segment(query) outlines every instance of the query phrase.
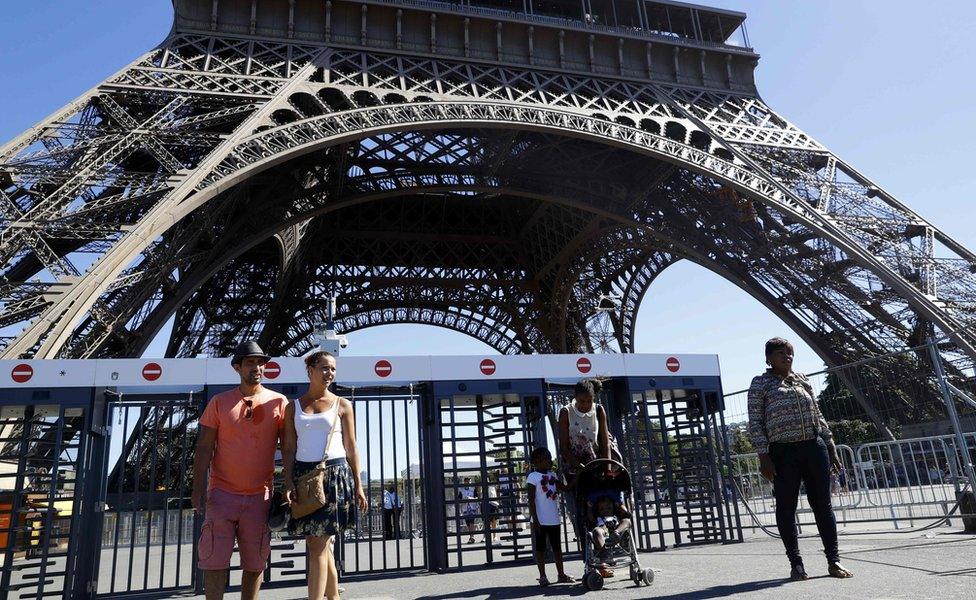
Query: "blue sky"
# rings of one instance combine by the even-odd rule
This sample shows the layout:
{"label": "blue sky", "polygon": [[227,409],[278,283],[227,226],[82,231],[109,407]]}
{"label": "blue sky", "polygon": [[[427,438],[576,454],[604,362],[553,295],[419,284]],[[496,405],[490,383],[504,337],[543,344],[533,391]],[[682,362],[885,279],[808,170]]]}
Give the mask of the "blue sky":
{"label": "blue sky", "polygon": [[[975,94],[971,32],[976,30],[976,1],[942,0],[924,6],[916,2],[835,0],[811,2],[776,0],[716,0],[708,4],[746,12],[751,43],[762,56],[758,71],[759,87],[764,99],[778,112],[828,146],[850,163],[966,246],[976,248],[972,157],[976,154],[976,114],[971,105]],[[0,70],[6,78],[1,100],[0,140],[5,142],[163,40],[170,27],[171,7],[169,0],[100,0],[96,2],[33,1],[4,3],[0,56]],[[639,308],[637,352],[699,352],[720,354],[727,391],[741,389],[762,366],[762,343],[774,334],[795,338],[781,322],[735,286],[694,265],[680,264],[663,273]],[[351,334],[349,354],[465,354],[491,352],[482,343],[450,331],[414,326],[388,326]],[[810,372],[823,366],[811,350],[798,343],[796,368]],[[150,353],[159,353],[163,345],[155,345]]]}

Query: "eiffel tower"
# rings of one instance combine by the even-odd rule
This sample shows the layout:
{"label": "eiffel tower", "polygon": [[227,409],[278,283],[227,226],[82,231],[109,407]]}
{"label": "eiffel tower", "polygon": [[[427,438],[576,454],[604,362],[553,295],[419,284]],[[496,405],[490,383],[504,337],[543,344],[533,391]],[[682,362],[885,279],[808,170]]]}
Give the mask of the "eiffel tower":
{"label": "eiffel tower", "polygon": [[[223,355],[238,339],[253,337],[275,355],[307,351],[332,297],[337,297],[337,327],[346,333],[381,324],[422,323],[464,332],[505,353],[633,351],[637,306],[659,273],[678,260],[691,260],[736,284],[781,318],[830,365],[911,349],[935,335],[952,374],[970,373],[976,356],[976,256],[764,103],[753,80],[759,57],[749,45],[742,13],[662,0],[174,0],[174,26],[165,41],[1,148],[0,153],[1,358],[137,357],[172,318],[168,356]],[[932,368],[918,355],[920,378]]]}

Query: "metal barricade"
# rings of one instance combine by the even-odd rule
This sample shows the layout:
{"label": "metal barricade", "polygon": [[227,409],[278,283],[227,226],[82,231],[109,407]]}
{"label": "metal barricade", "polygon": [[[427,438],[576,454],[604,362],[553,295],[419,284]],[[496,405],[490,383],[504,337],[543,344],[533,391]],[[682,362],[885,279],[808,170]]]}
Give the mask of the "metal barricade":
{"label": "metal barricade", "polygon": [[[875,521],[891,521],[897,529],[906,520],[911,527],[917,519],[929,520],[945,517],[955,504],[957,496],[966,481],[955,436],[947,435],[863,444],[857,450],[857,481],[861,484],[865,500],[863,512]],[[976,445],[976,432],[964,435],[970,450]]]}
{"label": "metal barricade", "polygon": [[[862,444],[855,450],[845,445],[837,445],[843,468],[842,472],[832,474],[832,500],[838,524],[844,527],[858,526],[862,529],[880,529],[883,522],[895,529],[925,524],[946,517],[955,506],[957,495],[967,482],[960,460],[960,452],[954,436],[946,435]],[[755,519],[751,526],[775,528],[775,500],[771,484],[760,474],[758,456],[752,453],[732,456],[733,474],[738,492],[738,501]],[[796,516],[799,526],[814,525],[813,514],[802,492]],[[969,452],[976,450],[976,433],[965,434]]]}
{"label": "metal barricade", "polygon": [[[746,521],[744,527],[755,527],[759,526],[775,528],[775,513],[776,507],[772,484],[760,474],[758,455],[754,453],[732,455],[733,475],[737,491],[737,500],[745,513],[751,513],[758,523]],[[845,445],[838,445],[837,450],[843,466],[842,471],[832,474],[831,483],[832,502],[839,522],[845,521],[853,510],[857,509],[863,501],[863,493],[854,476],[856,459],[855,451]],[[814,524],[813,515],[802,488],[797,510],[797,522],[801,526]]]}

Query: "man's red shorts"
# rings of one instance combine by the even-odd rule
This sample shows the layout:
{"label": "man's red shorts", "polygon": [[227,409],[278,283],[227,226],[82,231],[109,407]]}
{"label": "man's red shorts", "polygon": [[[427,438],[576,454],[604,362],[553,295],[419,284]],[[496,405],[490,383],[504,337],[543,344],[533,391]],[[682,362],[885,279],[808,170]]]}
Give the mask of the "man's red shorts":
{"label": "man's red shorts", "polygon": [[271,499],[266,494],[248,495],[237,495],[217,489],[211,489],[208,496],[204,522],[198,545],[198,567],[202,570],[225,570],[229,568],[236,540],[239,551],[241,570],[252,572],[264,572],[270,553],[270,532],[267,523]]}

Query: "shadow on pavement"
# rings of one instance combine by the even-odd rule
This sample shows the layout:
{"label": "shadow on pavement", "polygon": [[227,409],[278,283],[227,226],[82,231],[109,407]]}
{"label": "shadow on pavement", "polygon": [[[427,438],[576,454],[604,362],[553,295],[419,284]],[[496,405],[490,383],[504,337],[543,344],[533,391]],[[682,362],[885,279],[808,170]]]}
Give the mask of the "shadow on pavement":
{"label": "shadow on pavement", "polygon": [[669,595],[654,595],[654,600],[702,600],[714,598],[724,598],[740,593],[754,592],[778,587],[792,582],[786,578],[774,579],[728,585],[713,586],[699,590]]}
{"label": "shadow on pavement", "polygon": [[[545,588],[530,584],[521,586],[488,587],[472,590],[466,590],[450,594],[421,596],[417,600],[445,600],[464,599],[474,597],[483,597],[487,600],[500,600],[556,596],[569,597],[581,596],[589,593],[580,585],[567,586],[553,585]],[[651,594],[655,600],[702,600],[727,597],[739,593],[753,592],[778,587],[790,582],[789,579],[776,579],[729,585],[715,586],[691,592],[669,595]],[[613,591],[614,587],[611,583],[604,591]],[[653,586],[648,590],[655,591]]]}
{"label": "shadow on pavement", "polygon": [[431,595],[418,597],[417,600],[441,600],[464,599],[483,596],[487,600],[495,600],[546,597],[553,596],[567,597],[580,596],[587,593],[581,584],[571,585],[551,585],[545,588],[534,583],[526,583],[525,585],[488,587],[474,590],[465,590],[450,594]]}

